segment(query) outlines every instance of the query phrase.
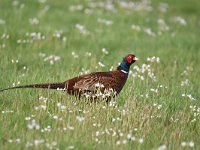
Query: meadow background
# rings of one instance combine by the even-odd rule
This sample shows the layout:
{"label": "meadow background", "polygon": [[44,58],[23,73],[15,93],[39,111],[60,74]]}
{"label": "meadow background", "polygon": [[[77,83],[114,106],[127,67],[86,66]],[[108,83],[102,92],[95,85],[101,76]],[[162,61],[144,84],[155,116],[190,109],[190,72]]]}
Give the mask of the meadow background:
{"label": "meadow background", "polygon": [[109,104],[101,103],[86,103],[82,100],[78,100],[60,91],[33,89],[22,89],[6,91],[0,94],[0,149],[110,149],[157,149],[161,150],[170,149],[200,149],[200,99],[199,95],[200,73],[200,0],[169,0],[165,1],[153,0],[132,1],[124,0],[98,0],[34,0],[30,1],[22,0],[0,0],[0,89],[13,86],[34,83],[56,82],[63,81],[77,75],[95,71],[105,71],[114,69],[126,54],[131,53],[135,54],[140,60],[131,66],[129,78],[120,95]]}

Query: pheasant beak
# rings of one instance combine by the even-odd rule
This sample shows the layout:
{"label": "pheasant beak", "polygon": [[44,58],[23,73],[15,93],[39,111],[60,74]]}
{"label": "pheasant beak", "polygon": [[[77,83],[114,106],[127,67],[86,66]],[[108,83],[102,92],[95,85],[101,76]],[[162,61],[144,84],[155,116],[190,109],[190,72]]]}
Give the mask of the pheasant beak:
{"label": "pheasant beak", "polygon": [[135,61],[140,59],[136,57],[135,56],[133,60],[135,60]]}

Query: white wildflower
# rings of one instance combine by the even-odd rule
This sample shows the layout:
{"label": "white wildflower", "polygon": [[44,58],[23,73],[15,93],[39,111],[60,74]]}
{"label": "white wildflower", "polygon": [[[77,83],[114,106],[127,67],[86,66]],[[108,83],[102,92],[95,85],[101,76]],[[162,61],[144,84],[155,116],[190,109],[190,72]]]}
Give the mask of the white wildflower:
{"label": "white wildflower", "polygon": [[144,28],[144,32],[149,35],[154,37],[155,36],[157,35],[150,29],[152,28]]}
{"label": "white wildflower", "polygon": [[67,149],[70,150],[74,149],[74,146],[68,146]]}
{"label": "white wildflower", "polygon": [[0,25],[2,25],[6,24],[6,21],[2,19],[0,19]]}
{"label": "white wildflower", "polygon": [[61,36],[63,32],[63,30],[56,30],[53,35],[53,37],[60,38],[61,38]]}
{"label": "white wildflower", "polygon": [[91,57],[92,55],[92,53],[91,52],[87,52],[86,51],[85,56]]}
{"label": "white wildflower", "polygon": [[86,119],[84,117],[76,116],[76,119],[80,122],[82,122]]}
{"label": "white wildflower", "polygon": [[98,62],[98,65],[102,67],[106,67],[105,66],[102,62]]}
{"label": "white wildflower", "polygon": [[78,53],[77,55],[74,51],[71,53],[74,58],[78,58],[79,57]]}
{"label": "white wildflower", "polygon": [[39,130],[40,128],[40,126],[34,119],[32,120],[31,121],[27,126],[28,129],[34,129]]}
{"label": "white wildflower", "polygon": [[115,143],[118,145],[122,144],[121,143],[119,140]]}
{"label": "white wildflower", "polygon": [[109,53],[107,49],[106,48],[102,48],[102,52],[107,55]]}
{"label": "white wildflower", "polygon": [[163,19],[159,19],[157,20],[160,30],[163,31],[168,31],[169,29],[169,27]]}
{"label": "white wildflower", "polygon": [[154,57],[149,57],[148,56],[147,61],[152,62],[160,63],[158,62],[160,62],[160,58],[158,57],[152,56]]}
{"label": "white wildflower", "polygon": [[97,20],[98,22],[103,24],[107,26],[109,26],[113,24],[113,21],[99,18]]}
{"label": "white wildflower", "polygon": [[134,137],[133,135],[131,138],[132,141],[135,141],[136,139],[135,135]]}
{"label": "white wildflower", "polygon": [[127,144],[127,140],[126,139],[122,141],[123,144]]}
{"label": "white wildflower", "polygon": [[166,3],[160,3],[159,6],[159,11],[163,12],[163,13],[167,12],[167,10],[169,7],[170,6]]}
{"label": "white wildflower", "polygon": [[78,11],[83,10],[84,6],[83,8],[83,5],[73,5],[69,7],[69,10],[72,11]]}
{"label": "white wildflower", "polygon": [[190,147],[194,147],[194,142],[192,141],[188,142],[182,142],[181,145],[182,147],[186,147],[186,146]]}
{"label": "white wildflower", "polygon": [[183,18],[179,16],[177,16],[173,18],[173,20],[183,26],[186,26],[187,24],[186,20]]}
{"label": "white wildflower", "polygon": [[140,143],[143,143],[145,141],[143,140],[145,139],[142,138],[138,139],[139,144]]}
{"label": "white wildflower", "polygon": [[141,31],[141,30],[140,26],[136,25],[132,25],[131,28],[132,29],[136,31]]}
{"label": "white wildflower", "polygon": [[34,17],[36,18],[31,18],[29,19],[29,23],[32,25],[38,25],[39,23],[39,22],[38,18]]}
{"label": "white wildflower", "polygon": [[98,87],[103,88],[104,86],[104,85],[98,82],[98,83],[95,84],[95,87]]}
{"label": "white wildflower", "polygon": [[132,135],[131,134],[127,134],[127,139],[131,139],[132,137]]}
{"label": "white wildflower", "polygon": [[189,85],[189,81],[190,80],[186,79],[185,80],[181,82],[181,86],[189,86],[190,84]]}
{"label": "white wildflower", "polygon": [[85,26],[78,24],[77,24],[74,26],[78,29],[80,33],[84,35],[88,35],[89,33],[89,31],[87,31],[86,27],[85,29]]}
{"label": "white wildflower", "polygon": [[21,141],[21,139],[17,138],[16,141],[16,143],[20,143]]}
{"label": "white wildflower", "polygon": [[162,145],[158,147],[157,150],[166,150],[167,148],[167,146],[166,145]]}

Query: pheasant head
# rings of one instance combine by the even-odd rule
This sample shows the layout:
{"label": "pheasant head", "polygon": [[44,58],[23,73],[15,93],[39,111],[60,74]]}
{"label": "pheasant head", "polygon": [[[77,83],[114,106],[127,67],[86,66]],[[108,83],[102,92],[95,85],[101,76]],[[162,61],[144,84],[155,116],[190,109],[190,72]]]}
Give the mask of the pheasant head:
{"label": "pheasant head", "polygon": [[129,73],[130,66],[137,60],[139,59],[134,55],[132,54],[127,54],[129,55],[125,56],[120,64],[117,68],[119,70],[127,74]]}

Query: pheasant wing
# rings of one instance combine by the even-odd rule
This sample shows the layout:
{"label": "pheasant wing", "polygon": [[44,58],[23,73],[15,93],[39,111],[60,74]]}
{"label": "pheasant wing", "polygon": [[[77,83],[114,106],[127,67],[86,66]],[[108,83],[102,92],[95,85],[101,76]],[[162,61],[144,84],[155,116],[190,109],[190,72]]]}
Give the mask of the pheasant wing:
{"label": "pheasant wing", "polygon": [[104,73],[98,72],[100,73],[95,73],[83,76],[79,81],[75,83],[74,88],[74,89],[78,89],[78,90],[94,92],[98,90],[102,91],[102,92],[106,89],[112,88],[111,82],[112,84],[114,80],[114,79],[112,75],[110,74]]}

